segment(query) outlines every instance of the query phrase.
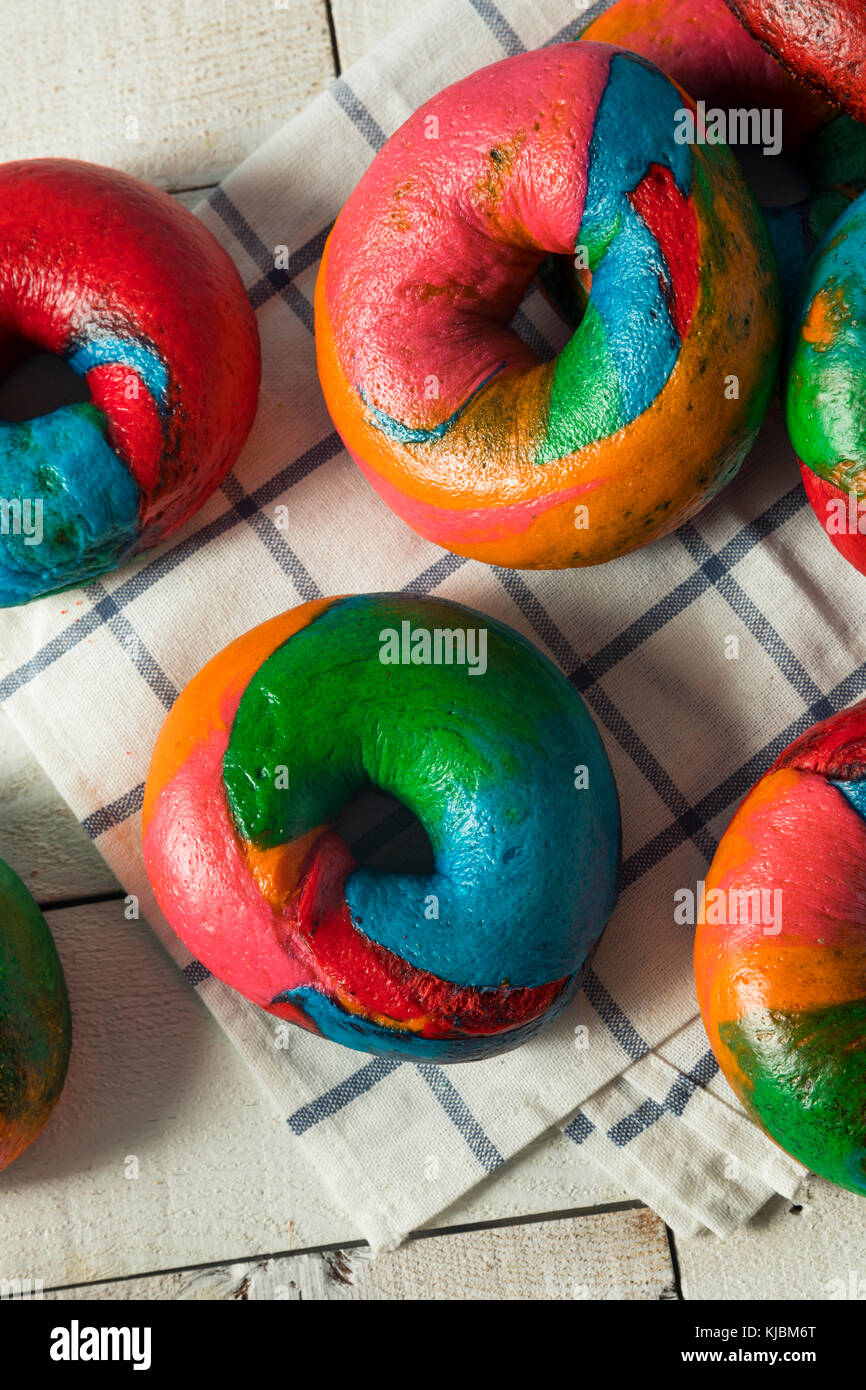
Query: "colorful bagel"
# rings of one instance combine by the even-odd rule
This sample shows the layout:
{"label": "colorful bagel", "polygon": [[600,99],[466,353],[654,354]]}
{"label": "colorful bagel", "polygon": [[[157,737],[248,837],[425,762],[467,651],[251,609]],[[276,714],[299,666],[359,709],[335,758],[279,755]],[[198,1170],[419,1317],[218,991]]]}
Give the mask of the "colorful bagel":
{"label": "colorful bagel", "polygon": [[[388,504],[421,534],[462,555],[508,566],[539,568],[594,564],[636,549],[690,517],[735,474],[761,423],[774,387],[779,352],[780,302],[775,264],[762,219],[727,147],[678,144],[676,114],[688,99],[647,62],[605,44],[562,44],[504,60],[448,88],[414,114],[381,150],[339,216],[326,247],[316,288],[316,340],[321,383],[331,415],[350,453]],[[582,320],[556,360],[542,364],[509,325],[536,270],[550,256],[584,263]]]}
{"label": "colorful bagel", "polygon": [[71,1043],[71,1024],[64,975],[48,925],[23,883],[9,866],[0,860],[0,1171],[17,1158],[42,1130],[64,1085]]}
{"label": "colorful bagel", "polygon": [[727,1079],[746,1108],[779,1145],[818,1174],[843,1187],[866,1195],[866,701],[818,724],[789,746],[742,804],[721,841],[705,884],[705,922],[697,928],[695,966],[699,1003],[712,1048]]}
{"label": "colorful bagel", "polygon": [[6,372],[34,347],[60,356],[86,381],[93,402],[70,405],[22,423],[0,422],[0,495],[25,509],[23,524],[5,526],[0,537],[0,605],[16,604],[93,578],[169,536],[195,512],[231,468],[251,427],[256,407],[261,358],[255,318],[235,267],[203,223],[164,193],[122,173],[74,161],[44,159],[0,165],[0,368]]}
{"label": "colorful bagel", "polygon": [[[159,734],[147,780],[143,820],[145,862],[158,901],[171,926],[206,968],[271,1013],[355,1049],[445,1063],[488,1056],[520,1044],[553,1018],[578,988],[581,968],[615,904],[620,844],[618,798],[603,746],[580,696],[548,660],[510,628],[458,604],[397,593],[316,600],[264,623],[225,648],[186,686]],[[373,786],[403,801],[427,830],[435,861],[431,875],[389,874],[358,866],[337,826],[342,810],[359,794]]]}
{"label": "colorful bagel", "polygon": [[786,417],[790,439],[801,460],[801,472],[809,501],[831,541],[857,569],[866,574],[866,373],[866,198],[863,194],[834,225],[811,264],[802,289],[801,306],[785,388]]}
{"label": "colorful bagel", "polygon": [[727,0],[729,7],[754,36],[798,78],[858,120],[866,120],[866,11],[862,0]]}
{"label": "colorful bagel", "polygon": [[[809,186],[809,195],[801,200],[762,208],[776,253],[788,304],[792,305],[808,259],[836,217],[866,186],[866,129],[825,102],[787,72],[741,25],[724,0],[618,0],[583,30],[582,39],[617,43],[651,60],[703,106],[707,138],[716,137],[714,122],[720,113],[725,123],[734,118],[737,142],[747,135],[750,146],[761,145],[765,133],[756,129],[769,116],[774,139],[783,141],[775,151],[792,157]],[[762,168],[765,183],[769,165]]]}

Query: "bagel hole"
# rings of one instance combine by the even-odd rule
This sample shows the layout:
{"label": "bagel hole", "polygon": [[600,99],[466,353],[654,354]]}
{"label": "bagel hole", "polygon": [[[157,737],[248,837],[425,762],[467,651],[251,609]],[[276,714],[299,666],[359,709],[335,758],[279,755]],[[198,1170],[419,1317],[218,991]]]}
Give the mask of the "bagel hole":
{"label": "bagel hole", "polygon": [[8,423],[18,423],[49,414],[67,405],[90,402],[92,398],[85,378],[79,375],[60,357],[37,348],[24,351],[0,382],[0,419]]}
{"label": "bagel hole", "polygon": [[384,872],[420,875],[431,874],[434,868],[434,856],[427,832],[411,811],[396,798],[384,792],[370,791],[361,794],[346,807],[337,824],[337,828],[359,865]]}
{"label": "bagel hole", "polygon": [[[539,264],[535,279],[531,284],[521,308],[525,314],[534,292],[539,289],[558,322],[556,328],[549,324],[545,336],[555,350],[560,352],[584,317],[589,300],[592,276],[588,270],[578,271],[572,257],[556,254],[548,254]],[[522,337],[520,323],[515,323],[514,328]]]}
{"label": "bagel hole", "polygon": [[552,361],[566,346],[573,336],[585,313],[589,298],[590,274],[584,270],[579,277],[573,260],[568,256],[550,253],[539,263],[510,324],[512,329],[528,346],[539,363]]}

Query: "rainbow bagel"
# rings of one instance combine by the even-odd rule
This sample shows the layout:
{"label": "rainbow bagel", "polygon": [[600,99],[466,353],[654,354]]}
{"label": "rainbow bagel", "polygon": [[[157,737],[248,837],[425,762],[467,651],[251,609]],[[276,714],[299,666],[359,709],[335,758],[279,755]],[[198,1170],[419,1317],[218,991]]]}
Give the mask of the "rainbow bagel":
{"label": "rainbow bagel", "polygon": [[0,1171],[14,1161],[42,1130],[64,1085],[71,1043],[71,1027],[68,998],[62,968],[47,923],[22,881],[6,863],[0,860]]}
{"label": "rainbow bagel", "polygon": [[866,406],[862,389],[866,375],[866,198],[863,194],[834,225],[811,264],[801,292],[801,306],[785,388],[786,419],[791,442],[799,455],[803,480],[810,503],[833,544],[862,573],[866,573]]}
{"label": "rainbow bagel", "polygon": [[[554,1017],[577,989],[582,965],[615,904],[620,842],[618,798],[603,746],[581,698],[551,663],[513,630],[462,605],[396,593],[315,600],[258,626],[222,650],[184,689],[159,734],[146,785],[143,820],[145,862],[158,902],[174,930],[208,970],[271,1013],[353,1048],[400,1057],[456,1061],[492,1055],[521,1043]],[[336,824],[347,803],[370,786],[394,795],[413,811],[428,833],[435,861],[430,875],[390,874],[359,868]]]}
{"label": "rainbow bagel", "polygon": [[727,0],[729,7],[754,36],[798,78],[858,120],[866,121],[866,11],[862,0]]}
{"label": "rainbow bagel", "polygon": [[[678,144],[676,114],[688,100],[662,72],[624,50],[585,42],[559,45],[504,60],[448,88],[416,112],[379,152],[339,216],[326,246],[316,288],[316,342],[321,383],[334,423],[358,465],[390,506],[422,535],[462,555],[507,566],[538,568],[595,564],[626,553],[675,528],[732,478],[750,446],[772,395],[779,357],[780,297],[774,260],[757,207],[727,147]],[[580,323],[556,360],[542,364],[509,325],[534,274],[553,257],[560,267],[583,260]]]}
{"label": "rainbow bagel", "polygon": [[254,419],[261,368],[256,320],[233,263],[200,220],[166,194],[120,172],[72,161],[43,159],[0,165],[0,369],[7,371],[34,347],[60,356],[86,381],[92,399],[21,423],[0,422],[0,497],[19,503],[19,516],[0,533],[0,605],[11,605],[91,579],[162,540],[183,524],[215,489],[235,461]]}
{"label": "rainbow bagel", "polygon": [[[810,190],[802,200],[763,208],[789,304],[793,304],[807,261],[832,223],[866,185],[866,129],[825,102],[795,78],[751,36],[722,0],[618,0],[585,28],[581,39],[616,43],[652,61],[703,106],[707,139],[717,135],[716,120],[721,116],[723,130],[736,150],[745,136],[752,149],[770,136],[770,150],[792,156]],[[732,118],[736,123],[732,131],[727,124]]]}
{"label": "rainbow bagel", "polygon": [[727,1079],[746,1108],[779,1145],[818,1174],[843,1187],[866,1195],[866,701],[818,724],[789,746],[743,802],[723,837],[705,883],[705,922],[697,928],[695,968],[699,1003],[712,1048]]}

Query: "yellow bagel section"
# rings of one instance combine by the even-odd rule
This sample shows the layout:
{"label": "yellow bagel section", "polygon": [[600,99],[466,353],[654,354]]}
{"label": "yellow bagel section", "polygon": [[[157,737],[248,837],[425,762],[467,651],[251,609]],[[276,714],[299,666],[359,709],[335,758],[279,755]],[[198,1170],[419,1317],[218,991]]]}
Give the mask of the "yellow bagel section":
{"label": "yellow bagel section", "polygon": [[[326,245],[316,289],[316,342],[320,378],[327,406],[349,452],[388,505],[419,533],[458,555],[520,569],[568,568],[604,563],[665,535],[696,513],[735,475],[754,441],[776,387],[782,340],[782,305],[777,266],[761,214],[728,147],[679,140],[690,112],[696,140],[700,135],[692,100],[651,64],[611,45],[581,42],[505,60],[451,87],[418,112],[384,147],[344,208]],[[509,324],[539,265],[552,255],[577,271],[586,292],[580,320],[564,350],[551,362],[538,362]],[[506,130],[491,147],[491,122],[518,123],[523,139]],[[479,114],[477,137],[466,137],[466,110]],[[533,204],[547,190],[561,214]],[[492,151],[497,153],[495,176],[481,178]],[[423,140],[433,118],[441,138]],[[563,199],[564,175],[574,197]]]}

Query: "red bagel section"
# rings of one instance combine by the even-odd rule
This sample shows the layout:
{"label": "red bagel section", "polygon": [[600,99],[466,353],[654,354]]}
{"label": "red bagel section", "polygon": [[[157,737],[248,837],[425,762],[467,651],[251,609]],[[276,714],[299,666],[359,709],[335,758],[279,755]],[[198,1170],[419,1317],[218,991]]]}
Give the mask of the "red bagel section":
{"label": "red bagel section", "polygon": [[[801,462],[800,469],[805,491],[810,504],[831,543],[861,573],[866,574],[866,514],[857,513],[857,497],[853,502],[855,513],[854,520],[858,527],[862,516],[863,533],[850,525],[852,502],[848,495],[834,484],[818,476],[811,468]],[[839,527],[837,519],[841,516],[845,518],[843,527]]]}
{"label": "red bagel section", "polygon": [[255,317],[234,264],[202,222],[166,194],[121,172],[75,161],[45,159],[0,165],[0,361],[7,367],[30,346],[68,356],[79,338],[97,333],[127,335],[148,344],[168,370],[168,396],[161,411],[128,364],[95,364],[86,375],[93,399],[108,418],[108,440],[143,488],[139,550],[165,538],[193,514],[231,468],[251,427],[256,408],[260,371],[260,350]]}
{"label": "red bagel section", "polygon": [[127,365],[107,364],[91,368],[86,377],[93,402],[102,410],[109,422],[109,440],[116,451],[125,461],[142,490],[150,496],[158,486],[163,445],[163,430],[157,407],[142,381]]}
{"label": "red bagel section", "polygon": [[861,0],[727,0],[729,7],[753,35],[798,78],[860,121],[866,120],[866,7]]}
{"label": "red bagel section", "polygon": [[[655,165],[630,195],[630,201],[656,239],[663,255],[672,290],[668,297],[668,307],[678,335],[683,338],[691,327],[699,286],[699,242],[697,222],[688,199],[680,193],[669,169]],[[664,289],[665,280],[660,274],[660,280]]]}
{"label": "red bagel section", "polygon": [[[536,987],[484,991],[456,986],[408,963],[360,933],[353,923],[345,898],[345,880],[357,866],[340,834],[332,832],[320,836],[304,865],[291,922],[303,939],[315,945],[316,968],[345,1001],[368,1015],[416,1026],[419,1016],[425,1019],[425,1036],[446,1038],[453,1030],[453,1018],[458,1017],[464,1033],[487,1033],[516,1026],[547,1011],[568,982],[564,979]],[[282,1003],[271,1006],[276,1014],[282,1009]]]}
{"label": "red bagel section", "polygon": [[846,781],[862,779],[866,766],[866,702],[861,701],[849,709],[833,715],[813,726],[793,742],[777,759],[771,770],[790,769],[819,774],[827,779]]}

